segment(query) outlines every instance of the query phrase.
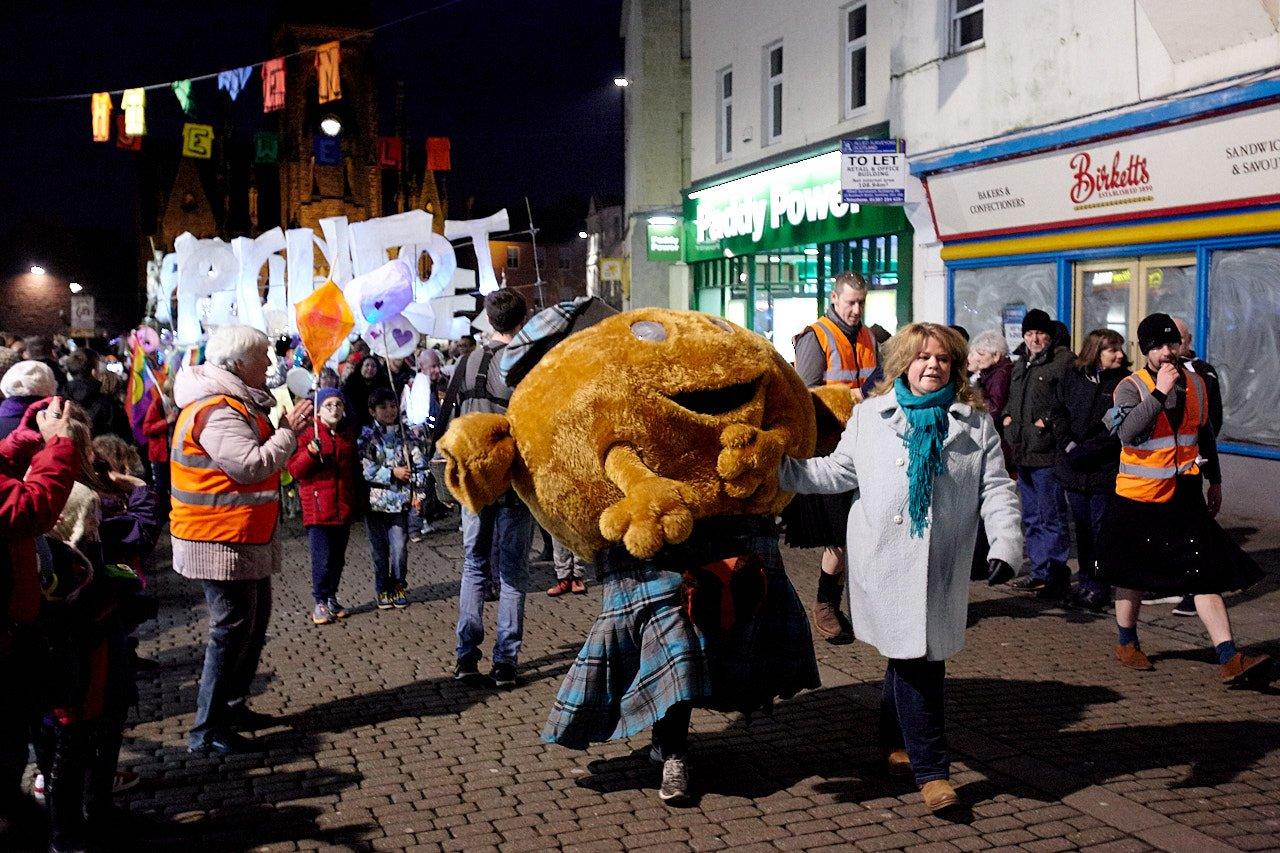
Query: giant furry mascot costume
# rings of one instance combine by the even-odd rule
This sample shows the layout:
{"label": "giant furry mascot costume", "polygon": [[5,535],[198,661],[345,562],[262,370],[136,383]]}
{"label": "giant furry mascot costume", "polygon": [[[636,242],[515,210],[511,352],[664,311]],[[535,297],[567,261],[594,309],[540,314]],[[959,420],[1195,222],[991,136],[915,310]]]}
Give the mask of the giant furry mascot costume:
{"label": "giant furry mascot costume", "polygon": [[449,490],[473,512],[495,501],[512,485],[545,529],[580,556],[594,560],[604,586],[603,611],[560,690],[542,737],[574,748],[654,728],[654,758],[664,762],[661,798],[672,802],[689,796],[685,754],[691,707],[751,712],[820,684],[805,612],[783,570],[773,518],[792,496],[778,489],[776,474],[781,456],[810,457],[820,436],[833,447],[853,403],[847,389],[835,385],[811,391],[765,339],[720,318],[695,312],[650,308],[614,315],[556,344],[518,384],[505,415],[474,413],[456,419],[440,442]]}

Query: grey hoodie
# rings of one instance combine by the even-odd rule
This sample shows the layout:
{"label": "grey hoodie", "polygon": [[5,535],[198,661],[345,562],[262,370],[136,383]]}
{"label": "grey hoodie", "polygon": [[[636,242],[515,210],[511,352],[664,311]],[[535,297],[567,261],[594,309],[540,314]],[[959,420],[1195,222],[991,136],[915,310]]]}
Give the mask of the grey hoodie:
{"label": "grey hoodie", "polygon": [[[257,483],[284,469],[296,446],[296,438],[288,428],[280,428],[264,442],[259,439],[256,428],[230,407],[219,407],[209,415],[199,436],[199,445],[228,476],[239,483]],[[278,536],[264,546],[216,542],[194,542],[173,537],[173,568],[184,577],[202,580],[257,580],[279,571],[281,554]],[[275,399],[269,392],[249,387],[233,373],[212,365],[183,368],[175,379],[174,394],[176,405],[182,408],[212,396],[223,395],[241,400],[251,407],[266,412],[274,405]]]}

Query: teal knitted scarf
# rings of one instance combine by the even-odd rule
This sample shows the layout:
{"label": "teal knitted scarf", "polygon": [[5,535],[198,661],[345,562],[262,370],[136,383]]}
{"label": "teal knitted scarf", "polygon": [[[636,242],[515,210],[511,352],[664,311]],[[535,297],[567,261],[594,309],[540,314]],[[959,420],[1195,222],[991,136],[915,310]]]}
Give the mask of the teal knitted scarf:
{"label": "teal knitted scarf", "polygon": [[912,537],[921,539],[928,524],[928,513],[932,498],[935,477],[944,471],[942,449],[947,433],[947,411],[955,397],[955,384],[951,383],[939,390],[918,397],[911,391],[904,378],[900,377],[895,382],[895,396],[907,419],[909,427],[902,441],[908,452],[909,510]]}

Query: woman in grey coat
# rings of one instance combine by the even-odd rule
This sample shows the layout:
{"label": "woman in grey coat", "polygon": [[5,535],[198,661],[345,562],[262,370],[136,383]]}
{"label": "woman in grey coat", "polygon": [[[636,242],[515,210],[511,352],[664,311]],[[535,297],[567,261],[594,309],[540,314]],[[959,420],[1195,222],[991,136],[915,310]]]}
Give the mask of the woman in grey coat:
{"label": "woman in grey coat", "polygon": [[1017,491],[1006,471],[996,427],[965,379],[966,343],[947,326],[921,322],[908,326],[886,343],[885,380],[863,404],[856,406],[836,450],[830,456],[804,460],[783,458],[779,474],[781,488],[800,493],[837,493],[857,489],[847,524],[850,610],[856,638],[872,645],[888,659],[881,706],[881,740],[891,772],[912,772],[928,806],[937,812],[959,801],[951,785],[943,722],[944,661],[962,650],[966,624],[970,567],[979,520],[986,524],[993,568],[1004,574],[1022,558],[1023,541]]}

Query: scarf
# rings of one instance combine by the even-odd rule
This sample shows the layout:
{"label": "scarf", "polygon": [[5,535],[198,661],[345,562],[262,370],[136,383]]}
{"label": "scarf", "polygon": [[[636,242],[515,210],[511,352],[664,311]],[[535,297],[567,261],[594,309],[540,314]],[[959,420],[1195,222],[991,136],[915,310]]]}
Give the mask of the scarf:
{"label": "scarf", "polygon": [[955,396],[955,384],[951,383],[939,390],[920,396],[914,395],[903,378],[899,377],[895,382],[895,397],[910,425],[902,441],[908,452],[909,512],[911,523],[910,536],[921,539],[928,524],[928,513],[931,502],[935,477],[944,471],[942,448],[947,432],[947,411]]}

